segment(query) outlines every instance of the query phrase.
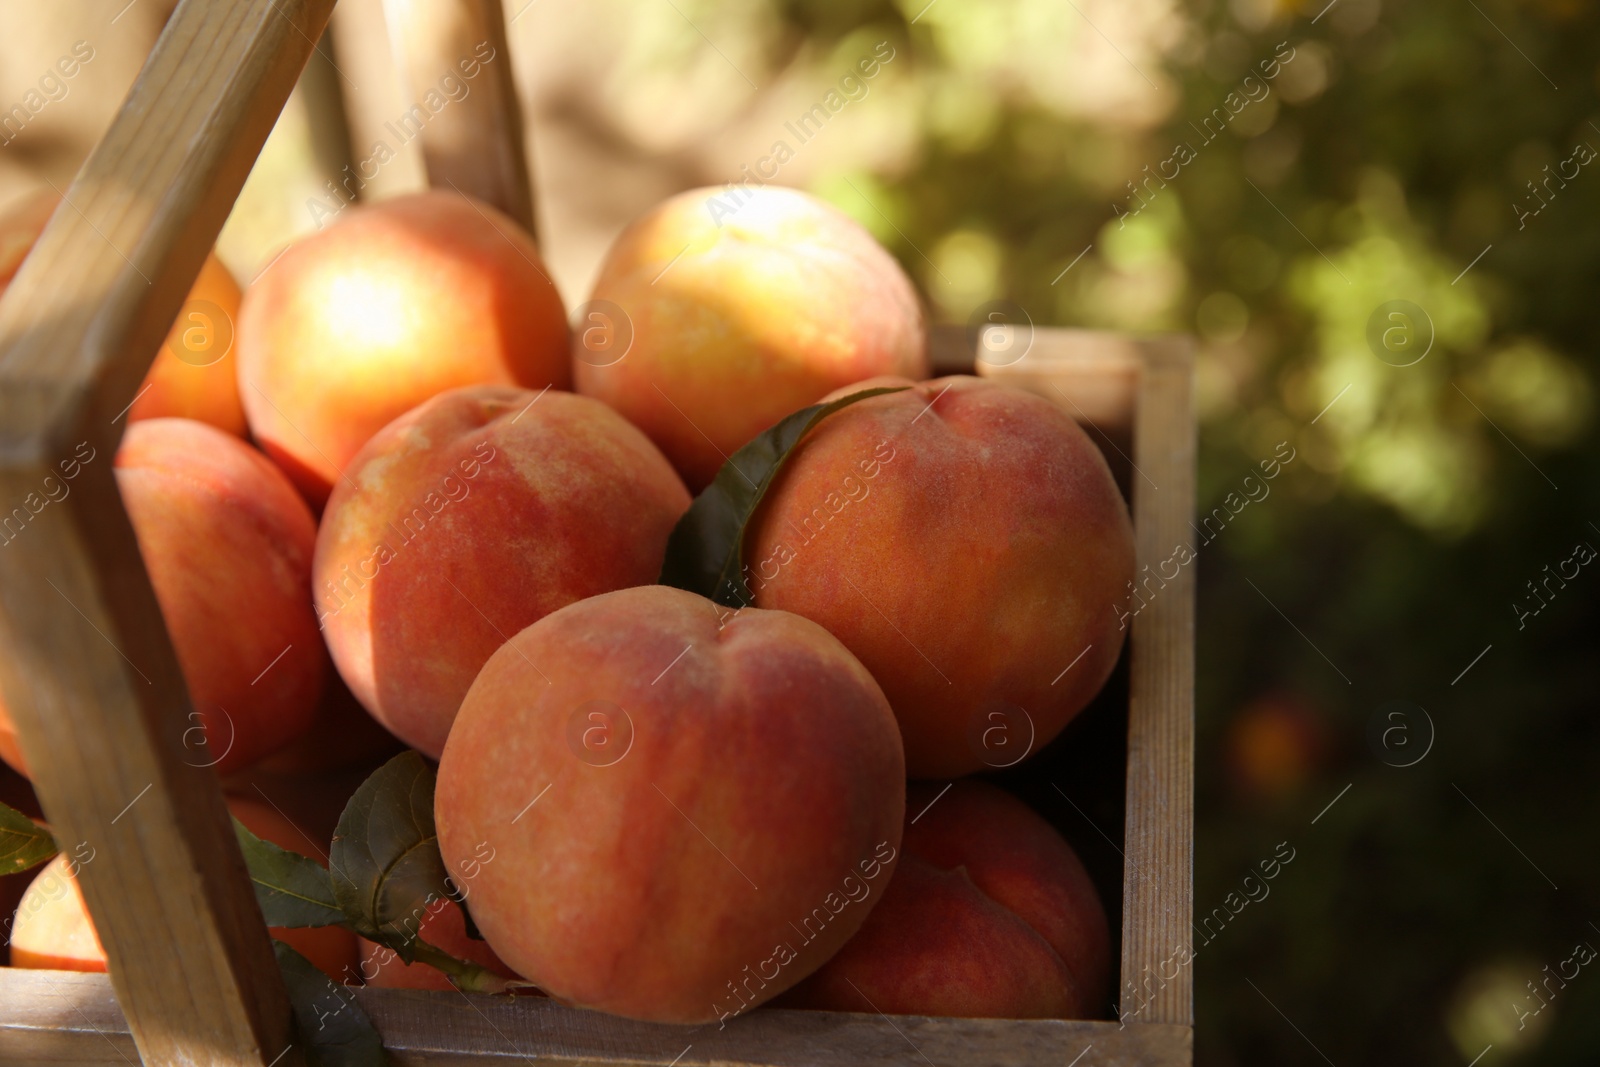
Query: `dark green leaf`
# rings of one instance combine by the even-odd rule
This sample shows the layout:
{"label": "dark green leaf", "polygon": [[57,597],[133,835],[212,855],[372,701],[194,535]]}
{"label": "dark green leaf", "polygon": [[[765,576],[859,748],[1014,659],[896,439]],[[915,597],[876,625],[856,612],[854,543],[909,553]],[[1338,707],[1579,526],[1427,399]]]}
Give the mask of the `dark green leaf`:
{"label": "dark green leaf", "polygon": [[800,439],[820,420],[850,404],[873,396],[900,391],[908,387],[883,387],[864,390],[825,404],[814,405],[795,412],[739,449],[720,470],[714,480],[696,499],[671,534],[659,582],[700,594],[722,605],[738,608],[750,605],[752,597],[744,577],[742,550],[746,527],[770,485]]}
{"label": "dark green leaf", "polygon": [[404,961],[412,963],[418,928],[431,907],[449,895],[446,870],[438,847],[433,812],[435,772],[418,753],[408,750],[375,771],[353,794],[342,815],[329,853],[334,895],[353,931],[393,949]]}
{"label": "dark green leaf", "polygon": [[19,873],[51,859],[59,851],[50,832],[22,813],[0,803],[0,875]]}
{"label": "dark green leaf", "polygon": [[282,941],[274,941],[275,954],[286,984],[294,1016],[296,1036],[308,1067],[383,1067],[390,1062],[377,1031],[349,988],[334,983],[298,952]]}
{"label": "dark green leaf", "polygon": [[332,882],[326,869],[313,860],[258,838],[235,817],[234,827],[250,873],[258,902],[269,927],[314,927],[341,924],[347,921],[334,894]]}

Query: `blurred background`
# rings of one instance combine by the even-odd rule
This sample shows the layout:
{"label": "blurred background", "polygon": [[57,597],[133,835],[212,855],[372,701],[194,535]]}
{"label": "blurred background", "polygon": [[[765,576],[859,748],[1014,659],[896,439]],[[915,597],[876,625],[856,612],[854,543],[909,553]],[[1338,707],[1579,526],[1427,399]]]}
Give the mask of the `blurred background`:
{"label": "blurred background", "polygon": [[[1576,0],[862,0],[505,0],[537,191],[541,247],[570,308],[583,301],[606,245],[626,221],[677,189],[740,180],[782,141],[790,148],[772,180],[809,189],[854,216],[902,260],[940,322],[962,324],[986,301],[1009,300],[1035,324],[1192,333],[1199,339],[1200,539],[1196,893],[1197,1061],[1203,1064],[1589,1065],[1600,1059],[1600,724],[1597,720],[1600,484],[1595,415],[1600,258],[1600,11]],[[6,12],[0,43],[0,209],[48,180],[64,188],[110,119],[172,6],[159,0],[64,0]],[[342,0],[336,22],[274,132],[218,245],[241,282],[333,213],[344,163],[371,159],[372,131],[343,124],[337,108],[398,117],[410,103],[375,58],[385,48],[376,0]],[[381,165],[363,192],[382,196],[421,181],[419,163],[403,152]],[[803,144],[786,125],[829,97],[843,102]],[[840,79],[875,53],[881,70],[852,89]],[[1246,877],[1293,852],[1270,883]],[[1270,482],[1252,475],[1293,453]]]}

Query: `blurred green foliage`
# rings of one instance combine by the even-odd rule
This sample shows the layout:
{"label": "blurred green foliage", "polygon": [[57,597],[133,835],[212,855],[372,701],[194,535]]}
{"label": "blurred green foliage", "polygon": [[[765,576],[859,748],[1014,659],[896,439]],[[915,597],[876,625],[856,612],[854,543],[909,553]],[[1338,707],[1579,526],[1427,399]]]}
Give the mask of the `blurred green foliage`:
{"label": "blurred green foliage", "polygon": [[[1600,947],[1600,891],[1596,623],[1600,566],[1549,582],[1578,541],[1600,546],[1600,471],[1595,462],[1595,338],[1600,335],[1600,167],[1574,163],[1574,148],[1600,149],[1600,12],[1575,0],[1315,0],[1303,10],[1269,0],[1188,3],[1033,0],[783,0],[770,5],[768,63],[841,70],[881,36],[906,50],[874,90],[909,145],[896,160],[830,163],[808,181],[894,248],[948,322],[995,297],[1017,301],[1037,323],[1197,333],[1202,434],[1200,512],[1208,511],[1283,440],[1299,459],[1201,554],[1196,909],[1206,913],[1283,840],[1298,850],[1296,862],[1198,954],[1198,1057],[1202,1064],[1468,1064],[1553,1064],[1593,1063],[1600,1054],[1600,966],[1552,982],[1579,941]],[[1425,708],[1434,734],[1425,758],[1406,768],[1382,740],[1425,748],[1421,718],[1386,739],[1383,705],[1397,698]],[[1249,102],[1209,141],[1199,127],[1233,92]],[[1400,320],[1373,313],[1398,299],[1423,310]],[[1193,150],[1174,178],[1170,161],[1181,144]],[[1269,81],[1260,64],[1293,49]]]}

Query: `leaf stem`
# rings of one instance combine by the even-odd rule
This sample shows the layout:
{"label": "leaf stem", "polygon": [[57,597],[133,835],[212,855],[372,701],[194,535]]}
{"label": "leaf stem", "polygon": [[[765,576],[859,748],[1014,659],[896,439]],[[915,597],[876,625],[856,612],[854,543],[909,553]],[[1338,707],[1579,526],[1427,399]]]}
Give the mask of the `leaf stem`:
{"label": "leaf stem", "polygon": [[457,958],[418,938],[410,946],[412,955],[417,961],[430,965],[448,976],[456,987],[464,992],[503,993],[519,988],[532,988],[532,983],[517,979],[509,979],[475,963]]}

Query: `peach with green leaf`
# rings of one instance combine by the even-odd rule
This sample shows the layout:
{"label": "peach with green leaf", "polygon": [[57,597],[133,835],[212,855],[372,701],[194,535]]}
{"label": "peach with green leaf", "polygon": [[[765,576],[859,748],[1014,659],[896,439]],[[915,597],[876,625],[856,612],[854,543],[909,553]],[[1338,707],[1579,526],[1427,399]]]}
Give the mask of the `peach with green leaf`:
{"label": "peach with green leaf", "polygon": [[778,468],[742,536],[742,573],[756,606],[796,612],[823,625],[872,671],[897,713],[912,778],[949,777],[1014,764],[1055,737],[1100,689],[1117,661],[1126,630],[1118,608],[1134,575],[1132,526],[1127,508],[1099,449],[1065,410],[1040,396],[975,378],[957,376],[919,384],[882,378],[840,391],[840,397],[868,387],[901,386],[901,390],[867,398],[818,421]]}
{"label": "peach with green leaf", "polygon": [[[11,928],[11,966],[22,968],[105,972],[106,957],[76,880],[76,873],[85,862],[93,863],[93,849],[86,852],[60,853],[40,870],[25,893]],[[271,928],[272,936],[288,944],[335,981],[347,981],[354,970],[357,955],[355,935],[337,925],[314,928]],[[266,804],[240,797],[228,797],[227,803],[232,815],[257,836],[292,852],[309,857],[325,856],[327,843],[314,841],[280,813]]]}

